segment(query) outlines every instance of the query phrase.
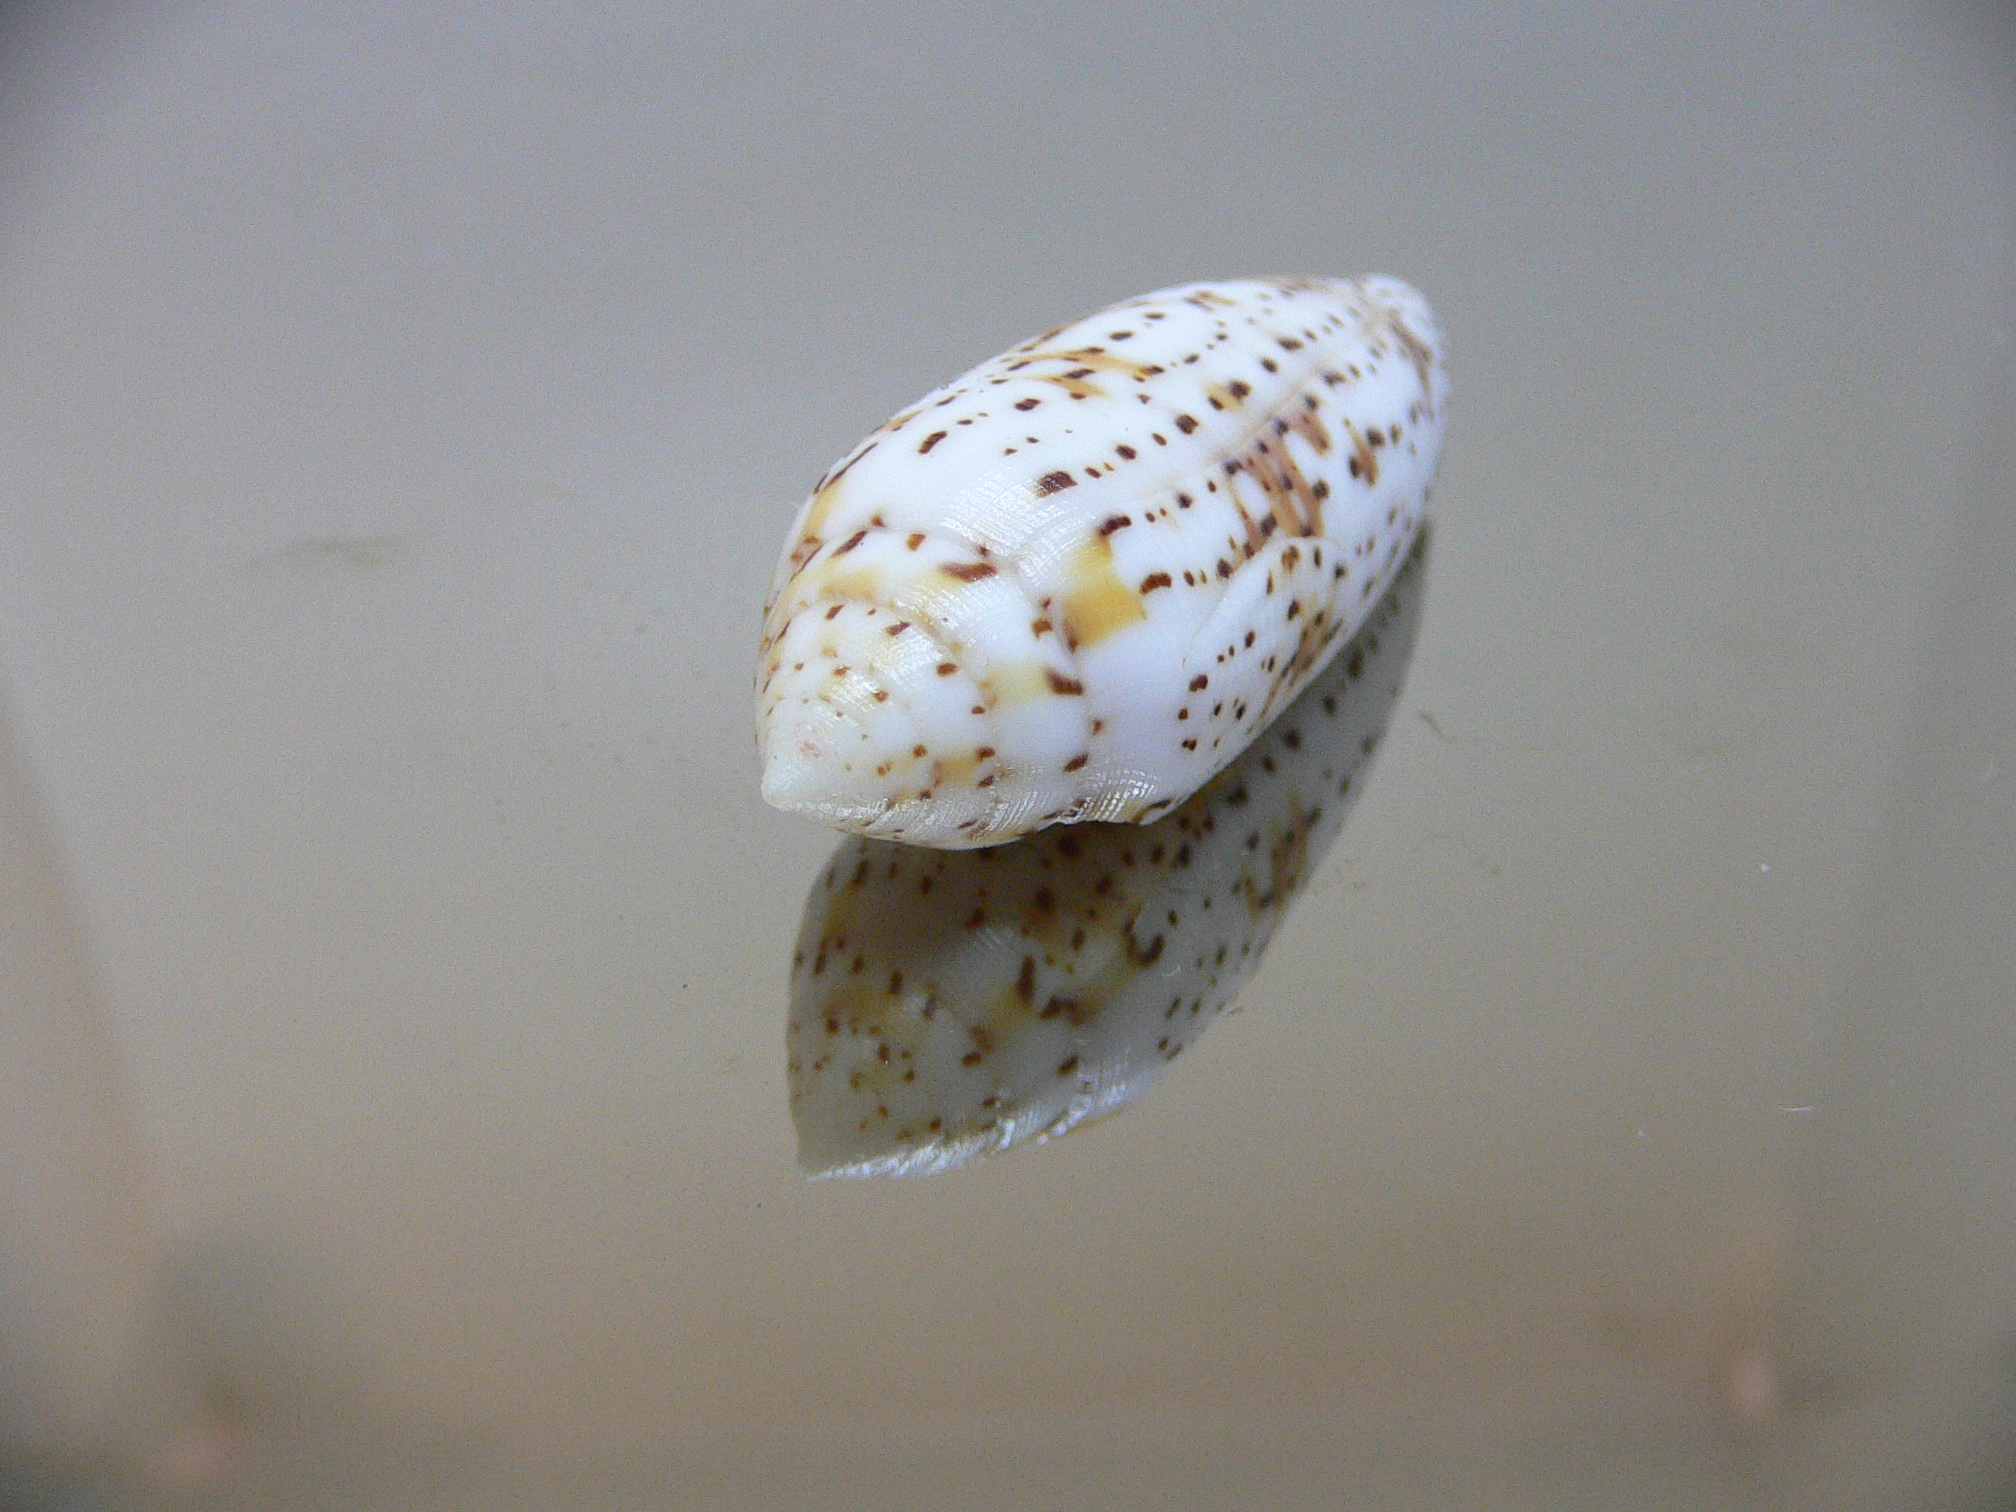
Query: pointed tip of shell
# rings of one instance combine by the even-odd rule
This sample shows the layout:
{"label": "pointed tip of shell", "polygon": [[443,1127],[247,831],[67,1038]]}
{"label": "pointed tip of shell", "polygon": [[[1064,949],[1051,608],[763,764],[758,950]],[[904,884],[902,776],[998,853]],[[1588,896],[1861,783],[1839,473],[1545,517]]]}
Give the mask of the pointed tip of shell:
{"label": "pointed tip of shell", "polygon": [[800,812],[819,809],[830,794],[829,763],[823,756],[824,747],[808,728],[766,742],[760,794],[767,804],[786,811]]}
{"label": "pointed tip of shell", "polygon": [[875,603],[819,599],[800,609],[780,631],[759,696],[759,742],[764,802],[844,830],[942,847],[990,843],[998,814],[1020,815],[1031,800],[1003,802],[1012,784],[996,787],[1004,772],[992,738],[991,695],[983,690],[975,670],[931,630]]}
{"label": "pointed tip of shell", "polygon": [[853,829],[872,823],[884,810],[871,783],[859,779],[843,753],[868,745],[861,722],[830,706],[817,704],[778,715],[777,727],[765,731],[761,795],[766,803],[781,810],[809,815],[837,827]]}

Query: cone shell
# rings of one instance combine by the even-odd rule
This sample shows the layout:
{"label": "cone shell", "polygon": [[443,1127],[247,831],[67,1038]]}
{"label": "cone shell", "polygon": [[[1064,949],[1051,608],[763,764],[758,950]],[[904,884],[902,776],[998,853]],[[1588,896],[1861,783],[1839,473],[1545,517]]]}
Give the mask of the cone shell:
{"label": "cone shell", "polygon": [[1017,346],[931,394],[866,438],[820,480],[791,528],[766,611],[759,666],[759,740],[767,801],[865,835],[954,850],[1003,842],[1055,823],[1159,819],[1238,755],[1366,619],[1418,531],[1441,446],[1448,391],[1441,333],[1423,297],[1396,279],[1267,279],[1191,284],[1136,298]]}

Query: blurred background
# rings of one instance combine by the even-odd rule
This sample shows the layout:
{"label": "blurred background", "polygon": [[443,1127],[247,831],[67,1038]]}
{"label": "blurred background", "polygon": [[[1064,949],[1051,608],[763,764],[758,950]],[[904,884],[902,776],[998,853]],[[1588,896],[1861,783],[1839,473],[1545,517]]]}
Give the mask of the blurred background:
{"label": "blurred background", "polygon": [[[1999,4],[641,6],[251,4],[12,5],[0,33],[0,1497],[4,1507],[1996,1507],[2016,1504],[2016,23]],[[791,943],[835,837],[758,802],[750,693],[761,596],[794,506],[827,463],[904,402],[1017,339],[1152,287],[1206,277],[1376,271],[1417,283],[1448,328],[1457,393],[1435,506],[1435,563],[1406,693],[1362,800],[1241,1000],[1146,1102],[1081,1134],[938,1179],[809,1183],[796,1171],[782,1050]]]}

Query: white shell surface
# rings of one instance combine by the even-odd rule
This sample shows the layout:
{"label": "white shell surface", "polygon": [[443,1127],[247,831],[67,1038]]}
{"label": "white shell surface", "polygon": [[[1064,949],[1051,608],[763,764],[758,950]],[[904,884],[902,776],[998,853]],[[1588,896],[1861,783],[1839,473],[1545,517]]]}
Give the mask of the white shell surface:
{"label": "white shell surface", "polygon": [[786,1074],[802,1168],[817,1177],[924,1174],[953,1168],[1020,1144],[1053,1138],[1140,1099],[1234,1000],[1258,966],[1274,931],[1341,828],[1395,707],[1415,639],[1426,579],[1425,539],[1350,644],[1236,761],[1176,810],[1147,826],[1100,824],[1049,831],[1003,847],[954,855],[865,838],[843,842],[809,895],[793,962]]}
{"label": "white shell surface", "polygon": [[1016,346],[930,394],[865,439],[822,478],[792,524],[766,613],[759,667],[759,738],[766,800],[855,832],[947,849],[995,844],[1061,821],[1157,819],[1236,757],[1366,618],[1418,530],[1441,447],[1448,389],[1441,333],[1423,297],[1393,278],[1354,279],[1257,279],[1185,285],[1133,299]]}

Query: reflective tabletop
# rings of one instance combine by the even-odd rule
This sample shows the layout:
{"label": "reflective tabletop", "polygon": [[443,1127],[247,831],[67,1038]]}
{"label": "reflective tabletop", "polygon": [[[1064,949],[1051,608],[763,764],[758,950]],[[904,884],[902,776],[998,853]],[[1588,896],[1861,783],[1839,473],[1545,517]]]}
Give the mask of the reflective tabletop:
{"label": "reflective tabletop", "polygon": [[[1993,1507],[2016,1492],[2016,144],[2016,30],[1986,4],[1141,7],[330,7],[15,7],[0,39],[0,1505],[180,1508]],[[1454,395],[1425,537],[1364,629],[1230,770],[1154,825],[1075,825],[964,853],[842,836],[760,801],[753,692],[764,597],[793,512],[836,457],[919,394],[1011,344],[1141,291],[1205,278],[1378,272],[1424,290],[1447,332]]]}

